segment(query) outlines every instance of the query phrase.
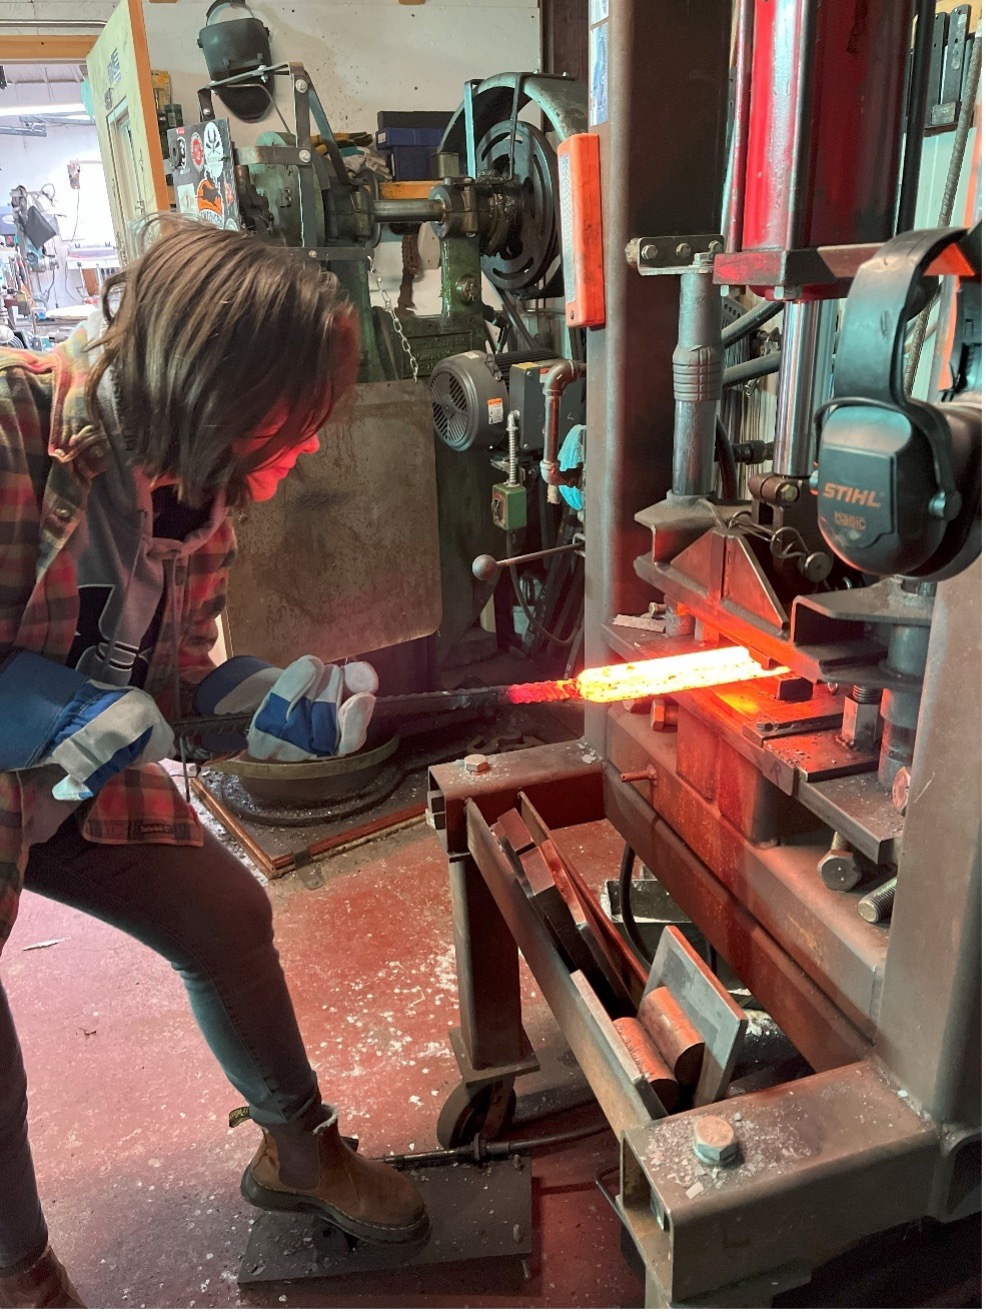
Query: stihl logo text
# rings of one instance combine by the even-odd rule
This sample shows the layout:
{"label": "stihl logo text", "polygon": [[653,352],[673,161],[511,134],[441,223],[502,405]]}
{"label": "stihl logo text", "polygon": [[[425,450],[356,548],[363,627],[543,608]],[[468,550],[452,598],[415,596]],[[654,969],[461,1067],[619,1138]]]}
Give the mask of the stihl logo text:
{"label": "stihl logo text", "polygon": [[881,504],[874,491],[829,482],[824,487],[823,495],[826,499],[838,501],[848,504],[868,507],[874,509],[879,509]]}

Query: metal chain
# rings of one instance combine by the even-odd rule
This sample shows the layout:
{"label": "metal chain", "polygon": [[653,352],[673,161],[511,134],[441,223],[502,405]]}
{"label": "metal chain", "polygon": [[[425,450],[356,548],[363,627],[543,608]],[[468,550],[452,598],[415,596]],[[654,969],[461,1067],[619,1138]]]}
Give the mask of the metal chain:
{"label": "metal chain", "polygon": [[407,356],[411,366],[413,380],[417,383],[419,375],[419,363],[404,330],[391,298],[383,285],[372,255],[367,257],[370,272],[373,276],[385,309],[389,314],[396,334],[403,350]]}

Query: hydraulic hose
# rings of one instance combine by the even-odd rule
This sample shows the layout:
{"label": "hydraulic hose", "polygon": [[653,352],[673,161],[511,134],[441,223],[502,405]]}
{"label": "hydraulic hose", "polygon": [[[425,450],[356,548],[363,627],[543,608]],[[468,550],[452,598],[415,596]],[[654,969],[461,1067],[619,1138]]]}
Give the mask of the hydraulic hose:
{"label": "hydraulic hose", "polygon": [[761,377],[778,372],[780,365],[781,352],[776,351],[767,355],[755,358],[751,360],[727,367],[724,371],[723,378],[723,387],[736,386]]}
{"label": "hydraulic hose", "polygon": [[722,348],[727,349],[778,315],[784,308],[785,303],[781,301],[764,301],[722,329]]}

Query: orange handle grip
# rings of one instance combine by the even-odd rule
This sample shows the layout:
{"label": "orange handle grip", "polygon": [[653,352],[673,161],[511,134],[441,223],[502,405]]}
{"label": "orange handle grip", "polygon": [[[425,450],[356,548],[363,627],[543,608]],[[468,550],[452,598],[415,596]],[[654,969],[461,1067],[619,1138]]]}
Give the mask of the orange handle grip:
{"label": "orange handle grip", "polygon": [[566,322],[568,326],[596,327],[605,323],[605,294],[603,260],[601,179],[599,140],[597,135],[585,133],[572,136],[561,142],[558,149],[558,169],[563,263],[565,284]]}

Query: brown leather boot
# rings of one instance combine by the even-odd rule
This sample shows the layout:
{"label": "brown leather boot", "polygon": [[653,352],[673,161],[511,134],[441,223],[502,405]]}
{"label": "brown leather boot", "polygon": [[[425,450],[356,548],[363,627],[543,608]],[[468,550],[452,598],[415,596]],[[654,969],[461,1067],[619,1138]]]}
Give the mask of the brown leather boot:
{"label": "brown leather boot", "polygon": [[263,1129],[263,1142],[242,1177],[241,1192],[248,1201],[264,1210],[310,1212],[323,1215],[345,1232],[361,1240],[378,1243],[408,1244],[424,1240],[430,1228],[422,1198],[412,1182],[388,1165],[361,1157],[339,1135],[336,1111],[326,1106],[315,1128],[289,1125]]}
{"label": "brown leather boot", "polygon": [[30,1266],[12,1269],[0,1269],[0,1309],[86,1308],[68,1277],[64,1268],[49,1247]]}

